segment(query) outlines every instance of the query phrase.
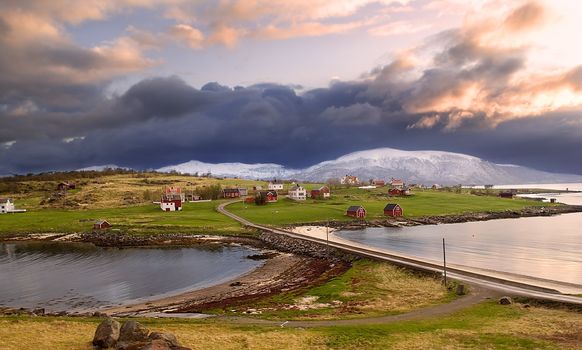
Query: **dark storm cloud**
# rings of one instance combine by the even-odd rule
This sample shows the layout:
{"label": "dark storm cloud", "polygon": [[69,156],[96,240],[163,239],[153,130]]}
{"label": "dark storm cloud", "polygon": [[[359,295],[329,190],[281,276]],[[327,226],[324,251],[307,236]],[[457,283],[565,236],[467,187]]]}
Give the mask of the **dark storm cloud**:
{"label": "dark storm cloud", "polygon": [[[372,98],[365,102],[367,85],[360,83],[343,83],[297,95],[294,90],[286,86],[270,84],[233,89],[223,87],[200,90],[193,88],[177,78],[157,78],[140,82],[119,97],[107,101],[101,109],[84,114],[30,116],[30,125],[21,125],[18,130],[7,124],[1,135],[6,139],[16,139],[15,144],[0,146],[0,173],[68,169],[99,164],[115,164],[140,168],[156,167],[194,159],[210,162],[238,161],[249,162],[277,162],[292,166],[305,166],[356,150],[384,146],[409,149],[439,149],[471,153],[501,162],[514,162],[542,168],[546,165],[552,170],[582,173],[582,169],[577,162],[568,162],[567,150],[582,149],[582,142],[576,135],[582,134],[582,127],[576,114],[562,115],[511,122],[485,133],[462,129],[450,134],[434,129],[408,129],[409,121],[420,120],[421,115],[404,114],[400,108],[387,108],[383,101]],[[39,132],[26,133],[35,129],[48,131],[49,137]],[[77,136],[85,138],[68,139]],[[534,151],[537,156],[529,156]]]}
{"label": "dark storm cloud", "polygon": [[[137,83],[120,96],[104,97],[105,88],[115,75],[147,64],[121,41],[119,50],[128,49],[118,57],[106,48],[90,50],[77,47],[59,37],[49,25],[45,42],[8,40],[18,27],[15,21],[5,23],[0,13],[0,30],[10,34],[0,38],[0,50],[10,54],[0,55],[0,174],[75,168],[111,163],[138,168],[154,168],[195,159],[208,162],[273,162],[295,167],[306,166],[358,150],[386,146],[405,149],[437,149],[472,154],[503,163],[517,163],[545,170],[582,173],[582,164],[571,159],[582,159],[582,126],[580,114],[549,112],[536,105],[537,94],[548,96],[565,90],[577,92],[582,91],[582,68],[576,67],[557,75],[529,78],[525,66],[528,48],[496,46],[482,40],[483,35],[500,30],[505,33],[526,30],[543,19],[543,9],[533,3],[509,14],[499,29],[488,24],[443,32],[433,38],[436,46],[428,67],[417,66],[415,58],[403,55],[385,66],[374,69],[358,81],[335,82],[328,87],[305,91],[288,85],[264,84],[233,88],[211,81],[198,90],[176,77],[147,79]],[[525,76],[519,83],[513,83],[516,73]],[[133,57],[129,63],[121,57]]]}

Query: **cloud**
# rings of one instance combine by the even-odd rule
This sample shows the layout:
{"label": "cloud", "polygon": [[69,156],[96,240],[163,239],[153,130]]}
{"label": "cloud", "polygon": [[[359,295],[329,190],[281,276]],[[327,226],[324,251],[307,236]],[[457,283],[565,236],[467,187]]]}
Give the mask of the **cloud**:
{"label": "cloud", "polygon": [[582,95],[579,90],[580,71],[577,67],[550,73],[543,73],[528,65],[528,57],[534,46],[528,43],[522,43],[516,38],[522,38],[531,30],[539,30],[538,26],[546,22],[548,10],[536,2],[529,2],[519,7],[510,9],[502,13],[502,26],[498,26],[499,20],[488,16],[468,18],[463,27],[433,35],[431,44],[417,47],[385,67],[373,71],[371,75],[374,79],[367,93],[371,96],[396,97],[405,112],[424,116],[410,125],[409,128],[426,128],[439,127],[447,131],[465,127],[473,128],[494,127],[500,123],[513,119],[537,116],[560,109],[582,106]]}
{"label": "cloud", "polygon": [[368,30],[368,33],[375,36],[391,36],[407,34],[407,35],[411,34],[425,31],[431,29],[432,25],[428,23],[418,23],[411,21],[394,21],[394,22],[387,24],[373,27]]}
{"label": "cloud", "polygon": [[329,120],[330,123],[340,125],[375,125],[379,123],[381,119],[381,110],[377,107],[372,106],[368,103],[358,103],[345,107],[337,107],[333,106],[326,108],[321,114],[321,118]]}
{"label": "cloud", "polygon": [[174,26],[169,30],[169,34],[175,38],[184,42],[191,48],[195,49],[199,49],[203,46],[204,40],[204,34],[199,30],[188,25],[184,24],[179,24]]}
{"label": "cloud", "polygon": [[[582,67],[574,66],[551,70],[540,70],[530,65],[530,54],[537,47],[528,41],[542,24],[552,25],[550,12],[536,3],[524,3],[512,8],[503,7],[496,16],[471,13],[462,26],[430,37],[425,44],[398,52],[390,63],[375,68],[355,81],[335,81],[327,87],[307,90],[288,85],[270,84],[230,87],[212,81],[198,90],[178,77],[160,77],[141,80],[119,95],[105,95],[107,84],[119,77],[146,69],[157,62],[146,57],[143,50],[158,47],[164,42],[178,40],[198,49],[213,45],[235,46],[239,39],[261,34],[271,41],[340,31],[342,25],[372,26],[368,20],[335,20],[371,3],[319,2],[306,13],[288,8],[280,14],[271,8],[246,7],[256,3],[228,2],[218,3],[235,6],[226,11],[227,24],[213,17],[214,2],[207,15],[191,2],[196,15],[170,27],[166,33],[151,33],[131,26],[122,37],[93,47],[82,47],[73,42],[60,23],[32,10],[0,13],[0,147],[0,174],[77,168],[99,164],[116,164],[140,168],[150,168],[195,159],[206,161],[276,162],[291,166],[305,166],[356,150],[384,146],[407,149],[437,149],[470,153],[504,163],[520,163],[548,170],[582,173],[582,165],[570,161],[573,150],[582,149],[582,125],[579,120],[582,91]],[[80,14],[64,20],[71,21],[108,15],[108,9],[100,14]],[[288,3],[274,3],[279,12]],[[248,24],[255,19],[259,20],[256,26]]]}

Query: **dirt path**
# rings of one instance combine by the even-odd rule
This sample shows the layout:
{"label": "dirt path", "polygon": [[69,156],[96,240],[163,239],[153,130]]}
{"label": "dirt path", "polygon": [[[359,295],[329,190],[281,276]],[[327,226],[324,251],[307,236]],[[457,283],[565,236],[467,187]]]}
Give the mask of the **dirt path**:
{"label": "dirt path", "polygon": [[496,298],[500,296],[500,294],[485,288],[475,286],[471,286],[471,293],[448,303],[420,309],[410,312],[401,314],[377,317],[337,320],[276,321],[272,320],[263,320],[250,318],[236,317],[229,317],[219,318],[232,323],[252,325],[267,325],[285,327],[299,327],[303,328],[314,327],[342,326],[355,325],[364,325],[383,324],[404,321],[419,320],[432,317],[448,315],[477,304],[487,299]]}

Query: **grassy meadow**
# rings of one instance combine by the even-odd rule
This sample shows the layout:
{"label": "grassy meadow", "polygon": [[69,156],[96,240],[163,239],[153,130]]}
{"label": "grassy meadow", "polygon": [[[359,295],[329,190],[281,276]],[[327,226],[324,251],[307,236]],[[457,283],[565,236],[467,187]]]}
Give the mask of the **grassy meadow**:
{"label": "grassy meadow", "polygon": [[352,188],[341,189],[333,191],[330,199],[322,200],[314,200],[310,199],[300,202],[282,198],[277,203],[270,203],[264,206],[242,203],[236,203],[228,206],[228,210],[253,222],[269,225],[282,225],[312,222],[324,222],[328,220],[341,221],[354,220],[344,214],[346,210],[350,205],[363,205],[367,211],[367,220],[384,218],[383,209],[387,203],[397,203],[403,208],[405,217],[412,218],[424,216],[461,214],[473,212],[517,210],[533,206],[545,206],[549,204],[522,199],[505,199],[494,196],[473,195],[466,191],[460,193],[432,190],[419,190],[413,191],[413,195],[404,197],[388,197],[386,187],[367,190]]}
{"label": "grassy meadow", "polygon": [[[445,317],[435,317],[417,321],[410,321],[373,325],[359,325],[305,328],[283,328],[279,326],[262,326],[230,324],[222,320],[148,319],[136,319],[151,330],[173,332],[184,346],[194,349],[385,349],[562,349],[582,349],[582,316],[579,312],[531,306],[527,308],[520,304],[502,306],[493,301],[485,302]],[[0,316],[0,348],[6,350],[46,348],[56,350],[92,350],[90,342],[100,319],[24,317]]]}
{"label": "grassy meadow", "polygon": [[[76,188],[68,191],[66,197],[56,197],[58,180],[41,180],[34,176],[21,178],[18,182],[0,181],[0,196],[15,198],[17,208],[27,209],[26,213],[0,216],[0,234],[89,232],[92,228],[92,222],[96,219],[106,219],[113,225],[113,229],[133,234],[148,233],[176,233],[233,234],[249,233],[236,222],[216,212],[215,208],[221,201],[185,203],[183,211],[164,213],[152,202],[158,200],[164,186],[178,186],[187,191],[194,191],[219,185],[223,188],[241,186],[249,189],[256,185],[267,187],[267,182],[236,179],[221,179],[197,177],[176,174],[138,173],[103,175],[98,174],[93,177],[67,180],[76,184]],[[331,199],[296,202],[285,198],[284,194],[291,184],[287,184],[278,202],[262,206],[252,204],[238,203],[229,206],[229,210],[254,222],[270,225],[283,225],[333,220],[340,221],[353,220],[345,215],[346,208],[351,205],[363,205],[368,211],[368,219],[383,219],[383,209],[387,202],[398,202],[404,209],[405,216],[409,218],[431,215],[444,215],[483,211],[517,210],[529,206],[549,204],[519,199],[504,199],[489,195],[473,195],[466,191],[458,193],[445,191],[423,190],[414,191],[412,196],[391,198],[387,197],[387,187],[368,190],[353,188],[344,188],[333,190]],[[308,190],[321,186],[321,184],[305,184]]]}

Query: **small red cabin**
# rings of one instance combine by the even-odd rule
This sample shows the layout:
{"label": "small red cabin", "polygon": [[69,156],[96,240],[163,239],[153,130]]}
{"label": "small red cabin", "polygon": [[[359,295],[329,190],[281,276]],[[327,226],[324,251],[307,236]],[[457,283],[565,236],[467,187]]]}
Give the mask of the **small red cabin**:
{"label": "small red cabin", "polygon": [[111,224],[109,223],[105,220],[98,220],[94,223],[93,228],[94,229],[105,229],[111,227]]}
{"label": "small red cabin", "polygon": [[394,217],[403,215],[403,209],[397,204],[387,204],[384,209],[384,215],[387,216],[392,216]]}
{"label": "small red cabin", "polygon": [[346,214],[346,215],[351,217],[358,218],[365,218],[367,213],[366,212],[365,208],[361,206],[351,206],[347,209]]}

